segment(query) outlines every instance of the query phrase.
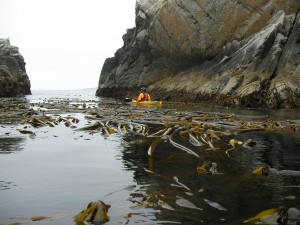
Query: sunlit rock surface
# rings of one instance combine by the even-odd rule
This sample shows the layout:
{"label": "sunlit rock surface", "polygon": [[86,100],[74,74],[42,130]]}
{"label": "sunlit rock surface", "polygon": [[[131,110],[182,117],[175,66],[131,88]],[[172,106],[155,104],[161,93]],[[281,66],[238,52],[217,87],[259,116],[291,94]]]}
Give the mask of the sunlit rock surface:
{"label": "sunlit rock surface", "polygon": [[11,97],[20,95],[24,95],[31,94],[30,86],[31,87],[29,78],[26,72],[25,66],[25,62],[23,56],[19,52],[18,48],[14,46],[10,45],[9,39],[0,39],[0,97]]}
{"label": "sunlit rock surface", "polygon": [[277,108],[288,107],[300,107],[300,75],[299,71],[300,53],[300,0],[240,1],[209,1],[197,0],[193,1],[173,0],[137,0],[136,7],[136,27],[128,30],[123,37],[124,46],[118,50],[113,58],[108,58],[105,62],[101,72],[98,89],[96,95],[103,96],[123,97],[127,95],[134,94],[140,86],[149,86],[148,90],[153,97],[165,100],[199,102],[206,102],[226,106],[263,107]]}

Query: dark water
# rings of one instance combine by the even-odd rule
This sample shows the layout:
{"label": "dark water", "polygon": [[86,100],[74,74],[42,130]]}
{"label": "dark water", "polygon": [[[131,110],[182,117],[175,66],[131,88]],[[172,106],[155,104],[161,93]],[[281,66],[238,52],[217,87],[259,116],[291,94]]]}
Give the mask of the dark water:
{"label": "dark water", "polygon": [[[209,159],[218,163],[222,174],[212,175],[199,175],[196,171],[196,167],[201,165],[197,159],[166,144],[160,149],[156,149],[155,156],[152,163],[144,157],[135,156],[142,150],[132,146],[123,152],[125,157],[140,169],[134,171],[137,182],[150,184],[148,191],[153,191],[160,190],[166,197],[166,202],[173,206],[176,211],[163,210],[155,215],[161,220],[179,221],[183,224],[241,224],[245,219],[253,216],[263,210],[280,206],[293,207],[299,207],[300,181],[300,176],[271,176],[263,177],[250,174],[254,169],[262,165],[268,164],[272,167],[279,169],[300,170],[300,164],[299,147],[300,145],[299,134],[284,134],[276,133],[270,134],[254,133],[243,136],[249,136],[259,143],[251,149],[234,153],[233,158],[222,157],[216,152],[200,153],[203,159]],[[181,207],[176,204],[177,196],[185,198],[204,210],[186,209]],[[171,178],[176,175],[180,181],[190,188],[193,195],[187,195],[187,190],[180,188],[170,186],[171,183],[176,183]],[[219,210],[208,205],[203,199],[218,203],[227,210]],[[159,175],[150,175],[141,169],[142,166],[146,166]],[[289,196],[293,196],[296,198],[289,201]],[[199,189],[204,189],[204,191],[199,193]]]}
{"label": "dark water", "polygon": [[[230,157],[217,151],[208,151],[192,145],[181,137],[176,137],[176,141],[190,148],[200,155],[200,159],[175,148],[169,143],[163,142],[158,145],[152,158],[148,158],[147,151],[153,140],[145,140],[137,136],[124,137],[117,134],[106,137],[99,134],[90,134],[68,129],[62,124],[50,129],[46,127],[35,128],[35,137],[21,134],[16,130],[25,126],[19,123],[6,123],[11,121],[1,118],[0,131],[0,224],[22,223],[27,224],[75,224],[72,217],[85,208],[90,201],[101,200],[112,206],[109,210],[110,221],[106,224],[231,224],[242,224],[244,220],[254,216],[263,210],[280,206],[300,208],[300,176],[292,175],[281,175],[259,176],[251,172],[259,166],[267,165],[278,170],[287,170],[300,171],[300,140],[299,132],[264,131],[243,133],[238,136],[240,140],[254,139],[257,144],[252,148],[244,148],[231,152]],[[51,98],[77,98],[85,100],[95,100],[99,104],[107,104],[106,100],[94,97],[94,89],[89,90],[52,92],[48,91],[33,92],[32,96],[27,97],[28,101],[37,102]],[[245,119],[266,116],[273,118],[295,120],[300,118],[298,111],[266,111],[234,110],[233,112]],[[136,209],[129,208],[140,202],[146,194],[158,193],[169,207],[152,204]],[[219,175],[198,174],[196,168],[201,165],[202,160],[211,160],[219,164]],[[171,108],[180,111],[199,110],[195,105],[185,105],[166,104],[162,109]],[[48,216],[52,219],[33,222],[29,219],[34,216]],[[79,127],[84,125],[84,115],[80,113],[69,114],[81,120]],[[128,221],[123,217],[129,213],[133,214]],[[177,184],[174,178],[175,176],[186,188]],[[206,108],[207,112],[221,109]],[[226,139],[231,140],[229,135]]]}

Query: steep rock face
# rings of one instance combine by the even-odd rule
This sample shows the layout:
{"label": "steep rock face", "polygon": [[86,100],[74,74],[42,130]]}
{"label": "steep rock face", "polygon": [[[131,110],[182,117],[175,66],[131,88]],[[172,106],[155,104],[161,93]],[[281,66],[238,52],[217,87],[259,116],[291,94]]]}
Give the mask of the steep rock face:
{"label": "steep rock face", "polygon": [[128,92],[133,92],[140,86],[149,86],[149,90],[154,97],[170,100],[199,102],[206,101],[217,104],[253,107],[267,106],[276,108],[281,107],[300,107],[300,83],[299,67],[300,57],[299,48],[300,24],[299,20],[300,0],[280,0],[232,1],[210,1],[196,0],[192,1],[174,0],[137,0],[136,7],[136,28],[131,29],[123,36],[124,46],[116,52],[115,57],[106,60],[101,73],[97,95],[112,96],[123,96]]}
{"label": "steep rock face", "polygon": [[19,52],[17,47],[11,46],[8,39],[0,39],[0,97],[14,97],[12,96],[31,94],[30,85],[30,81],[28,76],[26,72],[24,58]]}

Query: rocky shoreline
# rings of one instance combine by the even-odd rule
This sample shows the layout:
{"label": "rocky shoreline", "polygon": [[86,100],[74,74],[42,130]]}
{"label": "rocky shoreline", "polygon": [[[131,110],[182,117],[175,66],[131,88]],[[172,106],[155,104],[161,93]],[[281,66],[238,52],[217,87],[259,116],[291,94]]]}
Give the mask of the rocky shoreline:
{"label": "rocky shoreline", "polygon": [[128,30],[123,37],[124,45],[116,52],[114,57],[106,59],[100,75],[97,96],[121,97],[129,95],[135,95],[140,86],[146,86],[153,97],[163,100],[193,102],[205,102],[225,106],[277,108],[300,108],[300,85],[299,68],[300,56],[299,52],[300,46],[299,34],[300,30],[300,1],[294,1],[287,2],[281,0],[259,1],[249,3],[233,2],[206,2],[198,1],[188,2],[180,0],[154,1],[139,0],[136,4],[136,27]]}
{"label": "rocky shoreline", "polygon": [[21,95],[27,95],[31,94],[31,87],[29,78],[26,72],[25,63],[23,56],[19,52],[18,47],[12,46],[10,43],[9,39],[0,39],[0,97],[13,97]]}

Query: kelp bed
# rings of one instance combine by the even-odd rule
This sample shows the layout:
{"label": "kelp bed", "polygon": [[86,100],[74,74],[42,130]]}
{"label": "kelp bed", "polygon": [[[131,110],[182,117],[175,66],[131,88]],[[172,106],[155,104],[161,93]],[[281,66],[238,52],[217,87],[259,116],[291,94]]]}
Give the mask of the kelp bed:
{"label": "kelp bed", "polygon": [[[23,134],[31,134],[35,132],[32,129],[43,126],[53,127],[64,122],[65,126],[78,131],[87,131],[91,133],[99,133],[106,136],[117,134],[124,136],[140,136],[145,138],[152,142],[148,150],[148,156],[153,155],[156,147],[163,140],[170,142],[174,147],[200,158],[201,151],[219,150],[220,154],[225,154],[230,157],[229,151],[242,147],[250,147],[256,143],[252,140],[239,140],[238,135],[243,132],[284,130],[290,132],[299,132],[300,128],[300,120],[285,120],[279,121],[267,118],[269,116],[253,116],[254,120],[237,120],[234,113],[209,112],[197,111],[183,112],[175,109],[130,107],[125,103],[119,103],[112,100],[102,101],[100,105],[97,101],[83,101],[63,99],[46,100],[39,103],[29,103],[24,99],[19,99],[3,99],[0,103],[0,114],[1,118],[0,123],[13,124],[21,124],[28,125],[23,129],[18,131]],[[185,138],[193,145],[199,147],[200,151],[196,152],[189,148],[174,141],[176,135]],[[69,113],[81,113],[85,114],[86,126],[82,127],[78,127],[79,119],[70,115],[66,115]],[[233,137],[228,141],[222,137],[227,136]]]}
{"label": "kelp bed", "polygon": [[[148,157],[148,167],[143,168],[145,173],[158,179],[167,179],[172,187],[184,190],[185,195],[190,196],[198,195],[206,190],[203,186],[194,191],[175,176],[167,177],[154,170],[155,160],[160,161],[168,158],[159,156],[169,154],[165,150],[161,151],[161,146],[168,144],[171,153],[174,149],[186,153],[186,158],[197,161],[197,165],[194,169],[199,176],[223,174],[219,169],[220,165],[216,162],[219,157],[235,161],[234,154],[245,149],[250,149],[256,144],[256,140],[251,138],[241,139],[241,133],[250,132],[271,132],[275,131],[294,132],[300,132],[300,120],[273,120],[267,116],[255,117],[245,120],[238,118],[234,113],[208,112],[198,110],[192,111],[186,111],[178,110],[173,107],[149,108],[132,107],[128,103],[120,102],[110,99],[98,101],[83,101],[71,99],[54,99],[42,100],[36,103],[31,103],[22,98],[0,99],[0,123],[2,128],[15,126],[17,131],[34,139],[35,129],[42,127],[53,127],[63,124],[66,128],[71,129],[75,132],[85,132],[92,135],[99,134],[107,138],[113,135],[118,135],[123,142],[132,142],[138,145],[142,144],[143,148],[139,148],[141,157]],[[165,193],[157,190],[149,190],[147,194],[137,195],[129,211],[133,211],[146,207],[159,207],[169,210],[174,210],[174,206],[169,203]],[[203,209],[182,196],[172,196],[173,201],[179,206],[191,209],[202,211]],[[218,203],[207,199],[203,199],[208,205],[220,211],[229,210]],[[125,223],[130,222],[133,212],[125,215]],[[216,160],[211,156],[207,157],[207,152],[213,152],[213,155],[217,155]],[[84,121],[80,121],[78,114],[84,114]],[[262,174],[262,167],[254,171]],[[6,131],[5,136],[10,137],[10,133]],[[297,175],[297,171],[292,171]]]}

